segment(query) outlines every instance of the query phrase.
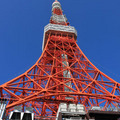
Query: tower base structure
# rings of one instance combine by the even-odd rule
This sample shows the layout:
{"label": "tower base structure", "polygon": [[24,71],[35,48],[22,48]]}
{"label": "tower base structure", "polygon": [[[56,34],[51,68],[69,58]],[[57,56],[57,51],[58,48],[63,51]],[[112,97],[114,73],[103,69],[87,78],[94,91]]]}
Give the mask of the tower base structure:
{"label": "tower base structure", "polygon": [[34,114],[31,107],[26,108],[25,112],[23,112],[21,111],[21,107],[20,106],[16,106],[14,111],[11,111],[9,116],[9,120],[34,120]]}
{"label": "tower base structure", "polygon": [[6,107],[7,100],[5,99],[0,99],[0,120],[1,120],[5,119]]}
{"label": "tower base structure", "polygon": [[89,110],[88,113],[88,115],[90,119],[99,120],[120,120],[120,111],[99,111],[95,110],[97,111],[93,110]]}
{"label": "tower base structure", "polygon": [[[120,118],[120,110],[118,109],[108,109],[108,111],[101,111],[101,108],[97,106],[94,106],[87,111],[89,112],[86,112],[84,108],[85,108],[84,105],[80,104],[74,105],[76,104],[68,104],[68,105],[64,103],[61,103],[59,106],[58,112],[56,118],[56,120],[119,120]],[[113,111],[110,111],[111,110]]]}

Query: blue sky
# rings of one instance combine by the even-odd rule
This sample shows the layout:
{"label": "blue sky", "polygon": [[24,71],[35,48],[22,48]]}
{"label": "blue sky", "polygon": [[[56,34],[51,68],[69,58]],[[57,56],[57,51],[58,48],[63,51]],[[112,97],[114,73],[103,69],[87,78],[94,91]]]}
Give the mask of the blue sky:
{"label": "blue sky", "polygon": [[[44,26],[49,23],[49,21],[51,14],[51,7],[53,0],[0,0],[0,58],[0,85],[23,73],[33,65],[37,60],[40,56],[42,52],[42,43]],[[64,13],[68,19],[70,25],[75,27],[78,31],[78,35],[77,42],[79,46],[91,62],[95,65],[101,70],[108,75],[120,83],[120,0],[58,0],[61,2]]]}

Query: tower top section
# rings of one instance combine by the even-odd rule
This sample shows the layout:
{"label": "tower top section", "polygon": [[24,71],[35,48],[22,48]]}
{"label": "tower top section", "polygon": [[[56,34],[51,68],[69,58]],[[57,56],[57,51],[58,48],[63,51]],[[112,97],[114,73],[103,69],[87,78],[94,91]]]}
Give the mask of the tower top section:
{"label": "tower top section", "polygon": [[55,24],[64,25],[69,25],[69,23],[67,22],[67,18],[66,18],[64,14],[63,16],[63,13],[61,5],[59,1],[55,0],[52,5],[52,15],[50,21],[51,24]]}
{"label": "tower top section", "polygon": [[67,19],[63,13],[62,8],[60,2],[57,0],[55,0],[52,5],[52,15],[50,19],[50,23],[44,27],[44,33],[43,42],[42,49],[44,50],[45,47],[48,39],[48,33],[49,35],[53,35],[56,36],[54,35],[67,36],[74,36],[75,41],[77,38],[77,32],[75,28],[69,25],[68,21],[67,23]]}

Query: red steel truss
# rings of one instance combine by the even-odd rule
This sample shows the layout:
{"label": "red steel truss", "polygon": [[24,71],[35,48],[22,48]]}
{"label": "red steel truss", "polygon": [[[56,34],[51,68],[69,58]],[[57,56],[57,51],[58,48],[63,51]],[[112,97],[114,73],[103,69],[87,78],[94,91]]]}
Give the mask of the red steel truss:
{"label": "red steel truss", "polygon": [[[102,72],[92,64],[84,54],[79,47],[76,42],[77,35],[74,33],[51,30],[50,28],[45,34],[44,44],[43,51],[41,56],[35,64],[28,70],[23,74],[7,82],[0,86],[0,97],[8,99],[8,103],[6,108],[8,112],[12,110],[14,106],[20,105],[24,108],[30,106],[34,108],[34,112],[36,116],[45,116],[52,117],[56,116],[59,104],[62,102],[69,103],[80,103],[85,105],[86,110],[92,106],[103,106],[103,110],[105,110],[109,107],[117,107],[120,103],[120,84]],[[67,26],[69,25],[66,21],[58,22],[51,18],[50,23],[54,25],[55,24]],[[57,15],[63,15],[61,9],[62,8],[54,7],[56,5],[53,5],[53,13]],[[57,1],[52,4],[60,3]]]}

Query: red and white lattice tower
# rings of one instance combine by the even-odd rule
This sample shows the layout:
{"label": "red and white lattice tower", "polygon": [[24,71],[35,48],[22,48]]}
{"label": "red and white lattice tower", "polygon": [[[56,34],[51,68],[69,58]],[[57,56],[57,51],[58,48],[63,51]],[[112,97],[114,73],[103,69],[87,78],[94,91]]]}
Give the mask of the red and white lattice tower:
{"label": "red and white lattice tower", "polygon": [[78,46],[76,42],[77,36],[77,32],[74,27],[70,26],[66,18],[63,14],[62,10],[61,5],[57,0],[52,5],[52,15],[49,23],[44,29],[43,45],[42,47],[43,51],[41,56],[35,64],[31,68],[21,75],[7,82],[0,86],[0,95],[1,99],[4,98],[8,100],[6,109],[8,114],[12,110],[14,106],[22,106],[24,111],[24,108],[30,106],[34,108],[34,112],[36,116],[47,116],[52,117],[56,116],[57,111],[60,103],[62,102],[67,103],[80,103],[85,105],[86,110],[92,106],[103,106],[103,110],[107,109],[107,107],[117,107],[120,103],[120,84],[102,72],[91,63]]}

